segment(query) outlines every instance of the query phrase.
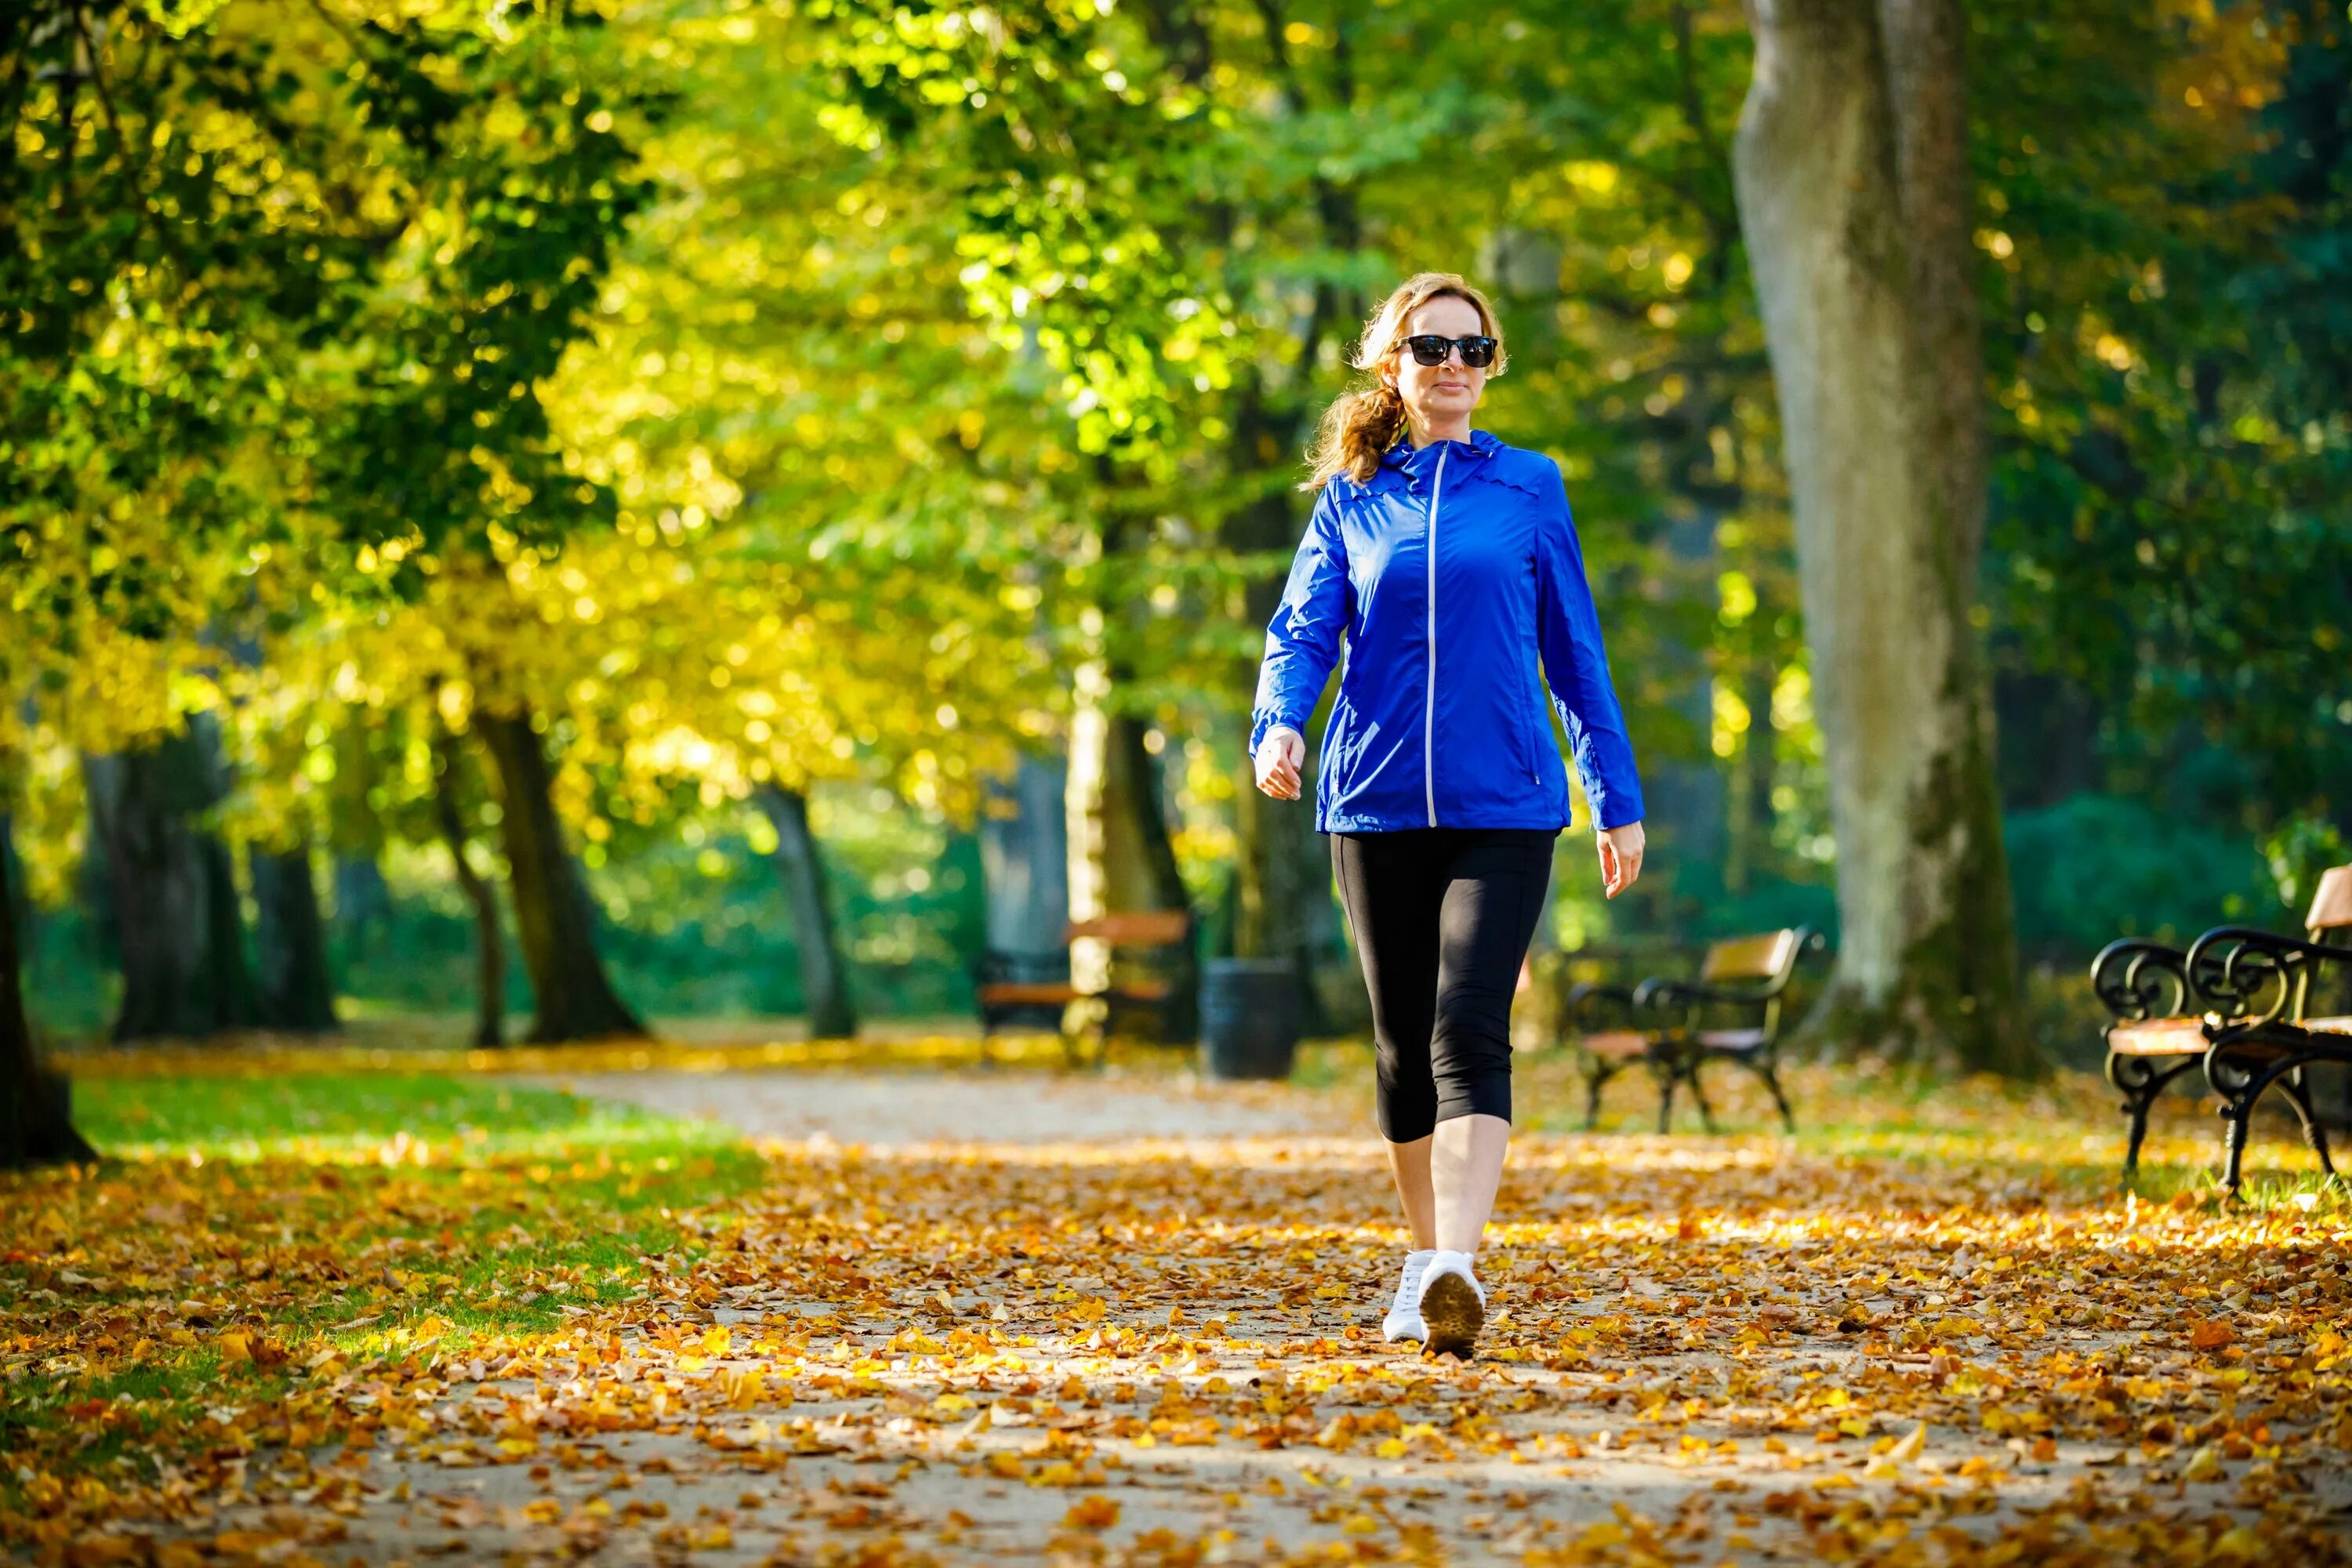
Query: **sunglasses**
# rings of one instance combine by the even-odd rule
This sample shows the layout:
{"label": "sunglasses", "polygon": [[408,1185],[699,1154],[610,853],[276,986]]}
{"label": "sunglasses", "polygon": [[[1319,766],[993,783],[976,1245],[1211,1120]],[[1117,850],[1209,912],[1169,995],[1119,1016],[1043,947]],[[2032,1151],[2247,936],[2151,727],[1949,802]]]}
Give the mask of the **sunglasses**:
{"label": "sunglasses", "polygon": [[1492,365],[1497,346],[1496,338],[1482,335],[1450,338],[1435,334],[1416,334],[1404,339],[1404,346],[1410,349],[1416,363],[1423,366],[1437,366],[1445,363],[1451,350],[1459,347],[1464,365],[1482,369]]}

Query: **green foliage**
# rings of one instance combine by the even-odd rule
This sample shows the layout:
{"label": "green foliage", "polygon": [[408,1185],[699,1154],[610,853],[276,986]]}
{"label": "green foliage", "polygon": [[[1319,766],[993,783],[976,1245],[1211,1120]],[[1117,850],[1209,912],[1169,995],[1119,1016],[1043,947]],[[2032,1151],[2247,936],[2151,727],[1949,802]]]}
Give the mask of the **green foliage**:
{"label": "green foliage", "polygon": [[643,191],[601,96],[580,80],[576,12],[430,13],[389,25],[353,8],[225,5],[156,16],[142,5],[38,4],[1,23],[0,295],[18,302],[0,357],[0,563],[9,574],[7,656],[47,666],[86,740],[163,730],[204,697],[172,684],[218,664],[197,645],[227,616],[307,615],[317,581],[351,558],[325,540],[434,542],[501,520],[535,537],[553,537],[601,501],[551,446],[537,388],[583,328],[613,241]]}
{"label": "green foliage", "polygon": [[2139,801],[2084,794],[2045,809],[2012,814],[2006,826],[2021,952],[2029,957],[2070,966],[2119,936],[2142,936],[2185,945],[2206,929],[2226,922],[2276,924],[2282,914],[2262,862],[2244,836],[2200,822],[2179,820]]}
{"label": "green foliage", "polygon": [[348,538],[372,545],[406,544],[392,584],[415,594],[423,552],[486,542],[492,521],[531,542],[557,541],[572,528],[613,517],[611,493],[582,475],[552,434],[541,389],[587,331],[618,240],[653,189],[616,124],[615,110],[641,122],[662,107],[650,83],[625,81],[616,92],[598,79],[594,14],[549,9],[516,14],[490,31],[478,24],[346,28],[361,118],[396,133],[386,160],[400,184],[402,228],[388,242],[380,280],[343,337],[316,439],[317,489],[311,499]]}
{"label": "green foliage", "polygon": [[2249,807],[2257,818],[2346,808],[2341,781],[2352,766],[2352,686],[2342,654],[2352,593],[2352,427],[2343,394],[2352,384],[2352,326],[2342,303],[2352,289],[2352,26],[2334,1],[2281,0],[2154,28],[2137,5],[1981,8],[1982,49],[2002,89],[1980,96],[1990,354],[1999,401],[1994,577],[2001,637],[2022,663],[2065,671],[2126,718],[2116,750],[2162,773],[2168,742],[2189,721],[2256,764]]}

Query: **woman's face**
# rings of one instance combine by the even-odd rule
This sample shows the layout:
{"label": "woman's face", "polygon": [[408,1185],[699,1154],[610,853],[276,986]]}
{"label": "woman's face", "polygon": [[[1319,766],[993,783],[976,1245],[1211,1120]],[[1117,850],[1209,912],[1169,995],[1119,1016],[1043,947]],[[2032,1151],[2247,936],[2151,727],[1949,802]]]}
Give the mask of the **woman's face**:
{"label": "woman's face", "polygon": [[1487,333],[1477,310],[1466,300],[1450,294],[1427,300],[1410,314],[1397,347],[1391,355],[1387,373],[1416,426],[1444,427],[1465,421],[1481,399],[1487,369],[1465,365],[1458,346],[1450,350],[1444,363],[1433,366],[1420,365],[1402,340],[1415,335],[1433,334],[1451,339]]}

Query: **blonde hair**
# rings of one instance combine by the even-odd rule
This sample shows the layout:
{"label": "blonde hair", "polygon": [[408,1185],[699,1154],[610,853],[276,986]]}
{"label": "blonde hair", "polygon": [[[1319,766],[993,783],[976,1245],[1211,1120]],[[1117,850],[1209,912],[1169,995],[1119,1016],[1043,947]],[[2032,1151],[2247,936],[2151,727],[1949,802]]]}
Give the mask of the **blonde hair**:
{"label": "blonde hair", "polygon": [[1378,375],[1378,368],[1401,344],[1412,314],[1432,300],[1453,296],[1471,305],[1479,315],[1484,334],[1496,338],[1497,346],[1489,375],[1502,374],[1507,362],[1498,319],[1485,295],[1458,274],[1427,271],[1412,277],[1392,291],[1368,323],[1349,363],[1357,369],[1375,374],[1372,386],[1341,395],[1327,409],[1307,455],[1311,474],[1298,488],[1317,491],[1340,474],[1367,484],[1377,471],[1381,457],[1404,431],[1407,423],[1404,404],[1393,383]]}

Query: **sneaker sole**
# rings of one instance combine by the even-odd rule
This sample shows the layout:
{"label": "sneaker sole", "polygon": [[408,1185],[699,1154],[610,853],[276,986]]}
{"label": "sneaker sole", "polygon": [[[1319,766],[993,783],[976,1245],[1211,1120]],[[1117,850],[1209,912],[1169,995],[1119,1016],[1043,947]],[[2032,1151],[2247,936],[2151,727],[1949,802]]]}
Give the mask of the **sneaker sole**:
{"label": "sneaker sole", "polygon": [[1465,1361],[1471,1356],[1486,1314],[1472,1283],[1454,1274],[1444,1274],[1429,1283],[1423,1294],[1420,1310],[1428,1331],[1423,1352],[1428,1355],[1451,1354]]}

